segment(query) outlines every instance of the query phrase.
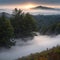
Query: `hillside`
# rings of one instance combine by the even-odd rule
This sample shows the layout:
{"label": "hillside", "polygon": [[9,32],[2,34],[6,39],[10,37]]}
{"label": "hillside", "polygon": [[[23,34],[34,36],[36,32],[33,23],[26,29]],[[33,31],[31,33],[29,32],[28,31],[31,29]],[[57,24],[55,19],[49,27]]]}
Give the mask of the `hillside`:
{"label": "hillside", "polygon": [[48,49],[44,51],[43,51],[40,53],[32,54],[28,56],[17,59],[20,60],[60,60],[60,46],[56,46],[58,47],[53,47],[52,49]]}
{"label": "hillside", "polygon": [[[38,24],[39,28],[40,35],[41,34],[45,35],[43,34],[47,35],[45,34],[49,35],[53,35],[51,34],[57,35],[55,34],[60,34],[60,15],[36,15],[34,16],[33,16],[36,20]],[[58,26],[59,24],[59,28]],[[58,28],[58,29],[57,30],[57,28]],[[58,30],[59,30],[59,31],[58,32]]]}

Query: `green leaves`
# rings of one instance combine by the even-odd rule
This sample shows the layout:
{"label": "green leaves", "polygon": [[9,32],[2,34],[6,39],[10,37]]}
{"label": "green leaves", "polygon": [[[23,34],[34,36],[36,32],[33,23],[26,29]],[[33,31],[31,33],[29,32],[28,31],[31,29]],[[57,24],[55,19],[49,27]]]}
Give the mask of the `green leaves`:
{"label": "green leaves", "polygon": [[19,9],[15,9],[13,15],[12,19],[11,17],[11,22],[14,28],[15,37],[20,37],[18,38],[23,37],[27,37],[32,34],[33,34],[33,32],[37,31],[37,25],[35,19],[28,13],[24,14],[20,9],[18,10]]}
{"label": "green leaves", "polygon": [[13,34],[13,28],[10,22],[11,21],[6,18],[4,13],[2,13],[2,16],[0,18],[0,46],[10,47],[8,46],[13,45],[10,43],[13,43],[9,40],[12,38]]}
{"label": "green leaves", "polygon": [[1,17],[0,18],[0,46],[10,47],[11,46],[14,44],[11,40],[13,38],[20,38],[29,37],[33,37],[34,35],[34,33],[32,33],[37,31],[37,27],[36,20],[28,13],[24,14],[22,11],[22,10],[15,8],[15,10],[14,10],[11,18],[7,18],[5,14],[5,12],[3,12]]}

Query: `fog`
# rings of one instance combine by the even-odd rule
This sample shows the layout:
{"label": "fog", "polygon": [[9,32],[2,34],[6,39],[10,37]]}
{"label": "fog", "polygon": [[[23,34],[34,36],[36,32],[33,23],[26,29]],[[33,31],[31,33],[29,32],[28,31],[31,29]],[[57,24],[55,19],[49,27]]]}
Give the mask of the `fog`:
{"label": "fog", "polygon": [[59,9],[55,10],[43,9],[31,9],[29,10],[22,10],[26,13],[29,12],[30,14],[35,15],[60,15],[60,9],[58,10]]}
{"label": "fog", "polygon": [[60,44],[60,35],[54,36],[50,36],[44,35],[46,36],[42,35],[37,35],[39,36],[35,36],[33,39],[33,40],[26,41],[26,42],[20,40],[22,39],[16,39],[17,41],[16,46],[11,47],[10,49],[6,49],[4,48],[0,49],[0,60],[14,60],[23,56],[26,56],[32,53],[40,52],[47,49],[48,47],[49,49],[55,46]]}
{"label": "fog", "polygon": [[[59,9],[55,10],[43,9],[30,9],[26,10],[21,10],[25,13],[27,13],[27,12],[33,15],[60,15],[60,9],[58,10]],[[0,9],[0,14],[2,12],[6,12],[10,14],[14,13],[13,12],[13,10],[11,9]]]}

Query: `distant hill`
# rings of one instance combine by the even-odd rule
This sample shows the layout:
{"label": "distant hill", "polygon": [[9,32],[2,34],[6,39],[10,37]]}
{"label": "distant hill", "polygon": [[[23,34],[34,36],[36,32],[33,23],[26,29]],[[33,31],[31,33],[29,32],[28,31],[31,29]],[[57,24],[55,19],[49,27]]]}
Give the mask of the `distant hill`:
{"label": "distant hill", "polygon": [[[36,19],[37,22],[39,27],[39,32],[40,32],[40,34],[43,34],[43,35],[57,35],[60,34],[60,32],[59,31],[60,31],[60,26],[59,26],[59,29],[56,29],[58,27],[58,24],[60,25],[60,15],[35,15],[35,16],[33,16]],[[53,27],[55,28],[53,29]],[[55,26],[55,27],[54,27]],[[59,30],[59,31],[58,31]]]}
{"label": "distant hill", "polygon": [[30,9],[54,9],[54,8],[42,6],[39,6],[35,7]]}
{"label": "distant hill", "polygon": [[5,16],[8,18],[12,17],[12,15],[8,13],[5,12],[1,12],[0,15],[1,17],[2,15],[2,13],[5,13]]}

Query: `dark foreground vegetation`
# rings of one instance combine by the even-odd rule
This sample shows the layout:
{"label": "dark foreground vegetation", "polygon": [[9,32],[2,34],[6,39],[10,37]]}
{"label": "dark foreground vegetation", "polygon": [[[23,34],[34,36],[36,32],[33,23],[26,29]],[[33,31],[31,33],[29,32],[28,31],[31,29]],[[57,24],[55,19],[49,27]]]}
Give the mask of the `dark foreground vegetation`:
{"label": "dark foreground vegetation", "polygon": [[47,35],[53,35],[51,34],[56,35],[60,34],[60,15],[50,15],[52,16],[48,15],[44,16],[45,15],[39,15],[33,16],[28,13],[26,13],[26,14],[19,9],[16,9],[16,7],[12,14],[9,14],[5,12],[1,13],[0,14],[0,47],[12,47],[10,46],[15,45],[15,43],[14,39],[17,38],[21,38],[34,37],[35,34],[36,36],[35,32],[39,32],[40,34]]}
{"label": "dark foreground vegetation", "polygon": [[11,17],[9,15],[8,18],[5,12],[1,13],[0,20],[0,47],[12,47],[10,46],[15,45],[15,41],[11,39],[18,38],[23,38],[31,36],[32,38],[34,35],[34,33],[32,33],[37,31],[37,25],[35,19],[28,13],[24,14],[20,9],[18,10],[19,9],[15,9],[12,14]]}
{"label": "dark foreground vegetation", "polygon": [[32,54],[28,56],[17,59],[18,60],[60,60],[60,46],[56,46],[58,47],[53,47],[52,49],[48,49],[40,53]]}
{"label": "dark foreground vegetation", "polygon": [[37,16],[33,16],[37,21],[38,22],[39,30],[40,34],[47,35],[56,35],[60,34],[60,15],[35,15]]}

